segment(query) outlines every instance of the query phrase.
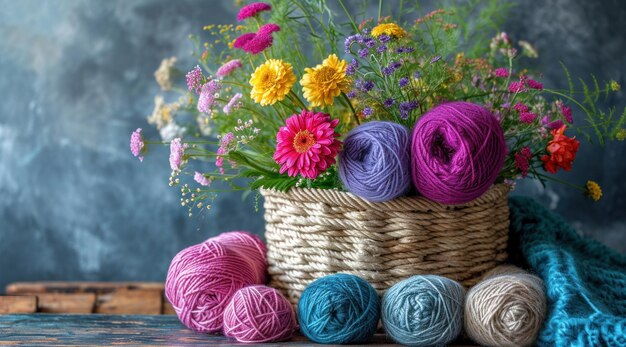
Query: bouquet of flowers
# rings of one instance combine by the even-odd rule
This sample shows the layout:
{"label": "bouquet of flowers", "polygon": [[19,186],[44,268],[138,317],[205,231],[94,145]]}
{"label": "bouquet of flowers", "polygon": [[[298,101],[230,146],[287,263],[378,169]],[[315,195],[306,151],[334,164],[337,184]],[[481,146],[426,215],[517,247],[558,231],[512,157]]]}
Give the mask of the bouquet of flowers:
{"label": "bouquet of flowers", "polygon": [[[217,193],[226,189],[239,190],[273,189],[283,191],[295,187],[347,190],[369,201],[385,201],[407,194],[419,194],[446,205],[464,203],[481,195],[494,183],[512,184],[522,178],[559,181],[551,174],[571,169],[579,147],[579,137],[604,145],[606,141],[626,139],[626,111],[598,108],[599,99],[621,89],[617,82],[580,81],[579,91],[564,66],[568,90],[548,89],[541,81],[541,74],[530,72],[521,65],[539,54],[528,41],[513,41],[505,32],[491,32],[506,5],[494,0],[476,9],[464,5],[421,14],[418,6],[398,9],[404,18],[383,17],[380,5],[377,18],[365,18],[365,4],[361,14],[352,12],[339,0],[335,6],[345,12],[336,16],[326,1],[312,0],[275,1],[269,3],[257,2],[242,6],[234,25],[207,25],[203,38],[192,36],[198,64],[185,74],[186,88],[176,90],[176,58],[165,59],[154,75],[164,92],[181,94],[171,103],[162,96],[155,97],[155,108],[148,121],[159,129],[163,141],[147,141],[139,128],[131,134],[130,148],[141,161],[152,144],[170,145],[171,186],[181,186],[181,203],[190,210],[209,208]],[[602,195],[599,185],[589,180],[584,186],[572,184],[597,201]],[[574,125],[574,113],[581,113],[580,122]],[[466,20],[470,12],[475,17],[471,24]],[[334,21],[340,17],[347,19],[341,23]]]}

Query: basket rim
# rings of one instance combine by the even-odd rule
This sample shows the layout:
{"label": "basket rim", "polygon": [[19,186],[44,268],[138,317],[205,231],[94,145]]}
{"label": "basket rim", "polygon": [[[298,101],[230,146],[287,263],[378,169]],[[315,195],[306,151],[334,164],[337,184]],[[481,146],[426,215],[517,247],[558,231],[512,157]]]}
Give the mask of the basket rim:
{"label": "basket rim", "polygon": [[510,186],[504,183],[500,183],[491,186],[483,195],[467,203],[454,205],[446,205],[431,200],[423,196],[406,196],[382,202],[370,202],[351,193],[334,189],[326,189],[294,187],[285,192],[269,189],[261,188],[260,193],[266,198],[275,198],[313,203],[322,203],[362,209],[377,209],[405,211],[426,209],[436,211],[443,211],[447,210],[469,208],[492,203],[506,197],[511,190]]}

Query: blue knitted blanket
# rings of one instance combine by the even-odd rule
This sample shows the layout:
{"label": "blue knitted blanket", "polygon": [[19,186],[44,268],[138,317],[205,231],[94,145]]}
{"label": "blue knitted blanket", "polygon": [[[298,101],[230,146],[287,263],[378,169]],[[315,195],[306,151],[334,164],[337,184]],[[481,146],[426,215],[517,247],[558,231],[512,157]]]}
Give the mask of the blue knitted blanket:
{"label": "blue knitted blanket", "polygon": [[514,197],[510,199],[511,217],[511,239],[509,253],[515,263],[515,255],[523,257],[517,260],[518,265],[529,267],[545,281],[547,291],[548,315],[537,342],[538,346],[626,346],[626,257],[615,252],[596,241],[578,236],[577,232],[559,217],[551,213],[529,198]]}

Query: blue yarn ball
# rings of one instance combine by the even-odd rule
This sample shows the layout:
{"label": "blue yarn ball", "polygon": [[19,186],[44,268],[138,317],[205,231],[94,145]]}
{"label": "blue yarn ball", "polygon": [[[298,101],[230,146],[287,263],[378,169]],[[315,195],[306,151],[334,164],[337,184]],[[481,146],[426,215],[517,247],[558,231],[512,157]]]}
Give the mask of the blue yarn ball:
{"label": "blue yarn ball", "polygon": [[383,324],[388,336],[398,343],[410,346],[435,346],[446,345],[457,338],[463,328],[463,309],[465,297],[465,288],[457,282],[444,277],[433,275],[417,275],[404,280],[396,284],[385,293],[382,302],[382,316]]}
{"label": "blue yarn ball", "polygon": [[411,140],[406,128],[398,123],[378,121],[373,121],[363,124],[350,131],[344,140],[343,149],[339,155],[339,175],[346,188],[352,193],[369,201],[378,202],[390,200],[405,194],[411,188],[410,149]]}
{"label": "blue yarn ball", "polygon": [[365,342],[374,335],[380,316],[380,298],[374,288],[366,281],[356,276],[347,274],[335,274],[318,279],[309,285],[303,292],[298,304],[298,317],[301,331],[307,338],[318,343],[331,344],[345,344]]}

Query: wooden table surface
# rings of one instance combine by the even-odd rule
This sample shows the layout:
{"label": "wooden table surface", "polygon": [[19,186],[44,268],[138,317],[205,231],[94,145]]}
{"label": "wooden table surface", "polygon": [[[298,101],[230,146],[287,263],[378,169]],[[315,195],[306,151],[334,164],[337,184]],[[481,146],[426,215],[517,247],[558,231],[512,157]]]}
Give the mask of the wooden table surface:
{"label": "wooden table surface", "polygon": [[[237,345],[234,341],[222,336],[197,333],[188,329],[179,322],[176,316],[168,315],[155,316],[141,315],[102,315],[96,314],[82,315],[26,314],[24,315],[0,315],[0,346],[24,345],[31,346],[179,346]],[[312,346],[317,344],[312,343],[302,336],[297,336],[287,342],[261,345],[268,346],[286,345],[297,346]],[[370,345],[387,346],[398,346],[387,341],[384,335],[380,334],[375,336]],[[261,344],[245,344],[249,346],[257,346]]]}

